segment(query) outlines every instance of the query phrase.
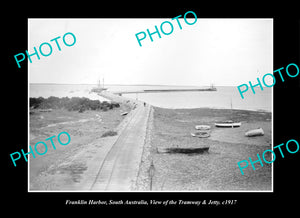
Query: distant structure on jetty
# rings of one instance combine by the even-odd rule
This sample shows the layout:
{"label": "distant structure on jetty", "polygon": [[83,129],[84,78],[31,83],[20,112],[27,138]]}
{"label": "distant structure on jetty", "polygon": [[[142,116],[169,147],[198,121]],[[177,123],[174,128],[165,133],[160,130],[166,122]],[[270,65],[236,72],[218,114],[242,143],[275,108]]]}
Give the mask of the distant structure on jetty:
{"label": "distant structure on jetty", "polygon": [[98,82],[98,86],[91,89],[93,90],[90,91],[98,93],[103,91],[108,89],[106,88],[104,88],[104,77],[103,79],[103,85],[101,88],[101,83],[99,78]]}

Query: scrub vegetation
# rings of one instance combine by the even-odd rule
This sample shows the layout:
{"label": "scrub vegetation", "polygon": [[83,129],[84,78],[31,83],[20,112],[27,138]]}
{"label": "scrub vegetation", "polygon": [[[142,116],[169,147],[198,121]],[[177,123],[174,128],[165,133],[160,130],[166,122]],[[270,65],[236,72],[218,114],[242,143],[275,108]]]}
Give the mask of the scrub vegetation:
{"label": "scrub vegetation", "polygon": [[83,112],[86,110],[99,110],[106,111],[111,109],[120,107],[120,104],[116,102],[109,102],[105,101],[101,102],[98,100],[91,100],[87,98],[83,97],[71,97],[73,98],[65,97],[59,98],[57,97],[51,96],[47,98],[40,97],[38,98],[30,98],[30,108],[33,109],[66,109],[69,111],[74,111]]}

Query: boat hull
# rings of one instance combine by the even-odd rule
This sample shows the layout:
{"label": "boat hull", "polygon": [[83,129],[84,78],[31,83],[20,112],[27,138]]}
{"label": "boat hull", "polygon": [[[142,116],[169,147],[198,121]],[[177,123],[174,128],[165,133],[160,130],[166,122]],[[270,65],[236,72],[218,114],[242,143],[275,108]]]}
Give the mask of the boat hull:
{"label": "boat hull", "polygon": [[209,130],[210,128],[210,126],[206,125],[196,125],[195,128],[197,130]]}
{"label": "boat hull", "polygon": [[239,123],[215,123],[215,126],[218,127],[232,128],[236,127],[240,127],[241,126],[241,122],[237,122]]}
{"label": "boat hull", "polygon": [[263,136],[264,134],[264,132],[262,128],[258,128],[260,129],[251,130],[245,133],[245,136],[250,137],[259,136]]}
{"label": "boat hull", "polygon": [[202,138],[206,138],[210,136],[209,132],[203,131],[201,132],[191,133],[191,136],[196,137]]}
{"label": "boat hull", "polygon": [[174,154],[178,153],[185,154],[195,154],[208,153],[209,149],[209,147],[195,148],[158,148],[157,146],[157,153],[172,153]]}

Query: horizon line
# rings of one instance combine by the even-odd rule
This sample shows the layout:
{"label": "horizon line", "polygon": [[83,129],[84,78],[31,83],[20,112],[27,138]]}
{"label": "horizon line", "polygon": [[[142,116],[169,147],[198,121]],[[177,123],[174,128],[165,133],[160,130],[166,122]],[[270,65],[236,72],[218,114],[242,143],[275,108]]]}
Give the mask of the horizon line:
{"label": "horizon line", "polygon": [[[188,85],[182,84],[178,85],[166,84],[105,84],[105,86],[212,86],[210,85]],[[40,82],[42,83],[36,82],[30,83],[29,81],[29,84],[34,84],[51,85],[97,85],[97,83],[48,83]],[[237,86],[235,85],[213,85],[216,86]]]}

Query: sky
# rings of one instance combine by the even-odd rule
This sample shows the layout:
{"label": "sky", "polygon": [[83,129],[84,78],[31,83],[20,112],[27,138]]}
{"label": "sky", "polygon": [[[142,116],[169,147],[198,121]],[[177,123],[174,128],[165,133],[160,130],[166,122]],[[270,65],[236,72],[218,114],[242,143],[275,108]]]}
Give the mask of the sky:
{"label": "sky", "polygon": [[[106,84],[134,84],[207,86],[213,84],[217,86],[234,86],[256,80],[257,76],[261,79],[264,74],[273,72],[273,19],[202,19],[198,18],[196,23],[188,26],[183,19],[179,19],[182,29],[180,29],[176,21],[170,18],[158,19],[99,19],[28,19],[28,54],[34,53],[34,46],[38,51],[40,45],[45,42],[52,44],[52,54],[46,57],[40,54],[40,61],[34,55],[30,64],[28,60],[29,83],[93,84],[104,77]],[[157,34],[152,35],[153,43],[150,39],[148,34],[142,42],[140,47],[135,35],[140,32],[155,31],[155,25],[157,26],[161,35],[160,39]],[[63,35],[68,32],[74,33],[77,42],[72,46],[68,47],[62,41]],[[173,32],[169,35],[162,34],[159,26],[165,21],[170,21],[173,26]],[[49,41],[59,36],[58,42],[62,50],[60,52],[54,42]],[[169,32],[170,28],[168,24],[164,24],[164,31]],[[195,18],[189,18],[188,22],[193,23]],[[43,52],[47,52],[47,46],[43,46]]]}

